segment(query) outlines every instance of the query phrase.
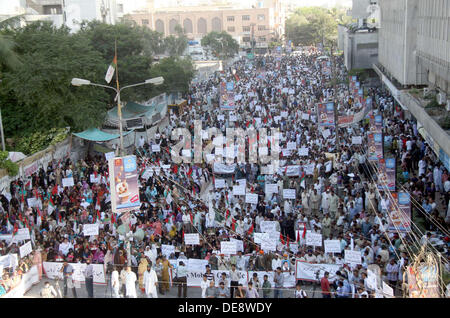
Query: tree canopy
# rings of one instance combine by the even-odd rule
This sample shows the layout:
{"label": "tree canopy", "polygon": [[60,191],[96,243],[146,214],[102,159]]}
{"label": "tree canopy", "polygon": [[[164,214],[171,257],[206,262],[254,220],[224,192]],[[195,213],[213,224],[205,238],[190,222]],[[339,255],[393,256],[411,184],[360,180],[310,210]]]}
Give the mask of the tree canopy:
{"label": "tree canopy", "polygon": [[232,57],[237,53],[239,49],[239,45],[236,40],[232,38],[230,34],[224,31],[220,32],[213,31],[204,36],[201,40],[201,45],[211,50],[214,55],[218,57],[223,57],[227,58]]}
{"label": "tree canopy", "polygon": [[166,41],[161,34],[144,27],[134,26],[129,23],[110,25],[95,21],[82,23],[78,33],[71,33],[67,27],[56,27],[49,22],[38,21],[30,23],[23,27],[12,26],[4,27],[0,26],[0,73],[2,81],[0,85],[0,103],[2,110],[4,129],[6,137],[24,138],[38,132],[46,132],[53,128],[70,127],[72,131],[79,131],[87,128],[102,126],[107,110],[115,106],[115,94],[112,90],[91,86],[71,86],[71,79],[75,77],[87,79],[94,83],[115,86],[115,78],[108,84],[105,80],[105,74],[114,57],[116,39],[117,40],[118,68],[118,76],[121,87],[142,82],[153,77],[163,76],[165,80],[162,86],[144,85],[134,88],[125,89],[121,95],[122,101],[142,102],[162,92],[186,91],[194,74],[192,60],[178,57],[182,49],[183,33],[178,34],[177,50],[173,51],[173,56],[154,63],[153,56],[166,50]]}
{"label": "tree canopy", "polygon": [[346,16],[346,12],[344,8],[336,8],[328,9],[321,7],[304,7],[296,10],[286,22],[286,35],[287,39],[292,41],[296,45],[315,45],[319,43],[325,43],[326,47],[332,45],[336,46],[337,38],[337,28],[338,24],[345,24],[351,21],[350,17]]}

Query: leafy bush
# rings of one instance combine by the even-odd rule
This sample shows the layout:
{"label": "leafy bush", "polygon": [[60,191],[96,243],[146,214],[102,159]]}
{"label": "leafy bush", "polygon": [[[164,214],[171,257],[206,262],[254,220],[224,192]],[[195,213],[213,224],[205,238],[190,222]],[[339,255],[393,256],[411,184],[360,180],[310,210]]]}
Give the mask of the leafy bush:
{"label": "leafy bush", "polygon": [[27,155],[33,154],[46,148],[51,145],[54,145],[62,141],[66,138],[68,133],[67,129],[63,128],[51,128],[47,133],[43,132],[36,132],[29,135],[23,137],[18,140],[16,148],[17,150],[22,152]]}
{"label": "leafy bush", "polygon": [[19,171],[19,167],[18,164],[15,163],[8,159],[7,160],[9,153],[6,151],[0,151],[0,169],[6,169],[8,173],[8,175],[12,176],[16,176],[17,175]]}
{"label": "leafy bush", "polygon": [[449,130],[450,128],[450,115],[448,115],[444,117],[439,120],[439,123],[441,127],[445,130]]}
{"label": "leafy bush", "polygon": [[436,97],[434,95],[434,98],[424,107],[427,108],[433,108],[440,107],[440,106],[437,101]]}

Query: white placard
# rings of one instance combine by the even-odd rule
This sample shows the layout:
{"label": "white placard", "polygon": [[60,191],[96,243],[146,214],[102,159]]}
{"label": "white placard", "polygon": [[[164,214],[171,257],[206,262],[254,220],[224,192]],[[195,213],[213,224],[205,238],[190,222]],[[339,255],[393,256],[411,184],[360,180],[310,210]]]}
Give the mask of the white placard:
{"label": "white placard", "polygon": [[324,245],[325,253],[341,253],[340,241],[338,240],[324,240]]}
{"label": "white placard", "polygon": [[31,207],[35,207],[37,205],[37,201],[36,198],[28,198],[27,201],[28,206]]}
{"label": "white placard", "polygon": [[331,135],[331,133],[329,129],[325,129],[322,133],[322,134],[325,140],[326,139]]}
{"label": "white placard", "polygon": [[329,161],[325,163],[325,171],[326,173],[331,172],[332,168],[332,161]]}
{"label": "white placard", "polygon": [[297,146],[296,142],[288,142],[287,145],[287,149],[290,150],[294,150],[298,147]]}
{"label": "white placard", "polygon": [[288,112],[287,111],[283,111],[280,113],[281,117],[288,118]]}
{"label": "white placard", "polygon": [[265,193],[268,195],[275,193],[278,193],[278,184],[274,183],[276,184],[265,184]]}
{"label": "white placard", "polygon": [[83,235],[86,236],[94,236],[99,234],[99,225],[97,224],[84,224],[83,227]]}
{"label": "white placard", "polygon": [[256,204],[258,203],[258,194],[251,193],[247,193],[245,199],[245,203]]}
{"label": "white placard", "polygon": [[110,152],[105,153],[105,157],[108,162],[110,160],[108,159],[112,159],[116,156],[115,155],[114,151]]}
{"label": "white placard", "polygon": [[224,121],[224,115],[218,115],[217,118],[219,121]]}
{"label": "white placard", "polygon": [[213,140],[213,145],[217,147],[222,147],[224,142],[223,141],[223,136],[220,135],[220,136],[215,137]]}
{"label": "white placard", "polygon": [[259,233],[255,232],[254,235],[254,242],[258,244],[260,244],[264,241],[268,241],[269,239],[269,234],[267,233]]}
{"label": "white placard", "polygon": [[259,147],[258,150],[260,156],[267,156],[268,154],[268,147]]}
{"label": "white placard", "polygon": [[152,152],[160,152],[160,145],[155,144],[153,145],[152,146]]}
{"label": "white placard", "polygon": [[13,236],[12,240],[15,242],[26,240],[29,240],[30,238],[30,233],[28,228],[21,228],[23,229],[18,229],[17,234]]}
{"label": "white placard", "polygon": [[233,186],[233,194],[234,196],[239,195],[245,195],[246,190],[245,186],[237,185],[238,186]]}
{"label": "white placard", "polygon": [[199,245],[199,234],[197,233],[190,233],[192,234],[185,233],[184,236],[184,240],[186,245]]}
{"label": "white placard", "polygon": [[[43,262],[44,272],[49,279],[54,279],[58,278],[63,279],[61,270],[63,264],[62,262]],[[94,284],[106,284],[104,269],[104,264],[93,264],[93,280]],[[72,277],[74,281],[81,282],[85,282],[85,278],[83,273],[87,265],[80,263],[70,263],[74,270]]]}
{"label": "white placard", "polygon": [[221,254],[228,255],[234,255],[237,253],[236,248],[237,247],[235,242],[229,241],[221,241]]}
{"label": "white placard", "polygon": [[296,190],[294,189],[283,189],[283,198],[286,199],[296,199]]}
{"label": "white placard", "polygon": [[32,252],[32,248],[31,241],[29,241],[23,245],[19,248],[20,253],[20,257],[22,258],[26,256]]}
{"label": "white placard", "polygon": [[237,119],[236,115],[231,115],[230,113],[229,117],[229,121],[232,122],[238,121],[237,120]]}
{"label": "white placard", "polygon": [[244,252],[243,240],[242,242],[242,240],[238,240],[233,238],[230,238],[230,239],[231,242],[235,242],[236,244],[236,251],[239,252],[239,251]]}
{"label": "white placard", "polygon": [[376,290],[377,288],[377,278],[374,272],[372,272],[369,268],[367,271],[367,286],[371,289]]}
{"label": "white placard", "polygon": [[225,179],[215,179],[215,187],[216,189],[225,188],[226,186]]}
{"label": "white placard", "polygon": [[345,259],[344,257],[345,263],[358,264],[362,264],[361,259],[361,253],[360,251],[346,250],[345,251]]}
{"label": "white placard", "polygon": [[322,234],[310,232],[311,231],[307,231],[306,234],[306,245],[322,247]]}
{"label": "white placard", "polygon": [[261,221],[260,224],[260,229],[261,233],[265,233],[274,232],[276,231],[276,221]]}
{"label": "white placard", "polygon": [[191,156],[191,150],[187,149],[182,149],[182,157],[186,157],[190,158]]}
{"label": "white placard", "polygon": [[330,264],[313,264],[300,261],[296,261],[296,278],[302,280],[315,281],[319,278],[323,277],[325,271],[329,272],[328,280],[333,283],[337,278],[336,272],[339,271],[340,265]]}
{"label": "white placard", "polygon": [[254,118],[256,124],[259,125],[261,124],[261,118],[257,117],[258,118]]}
{"label": "white placard", "polygon": [[90,182],[93,183],[100,183],[101,177],[99,174],[96,179],[95,174],[90,174]]}
{"label": "white placard", "polygon": [[201,259],[197,259],[189,258],[187,262],[187,269],[191,271],[205,271],[206,265],[208,265],[208,260]]}
{"label": "white placard", "polygon": [[207,162],[208,163],[212,162],[215,158],[215,154],[206,154],[206,158]]}
{"label": "white placard", "polygon": [[298,155],[301,156],[308,156],[309,152],[309,148],[303,147],[298,150]]}
{"label": "white placard", "polygon": [[281,116],[274,116],[274,120],[275,122],[279,122],[281,120]]}
{"label": "white placard", "polygon": [[74,181],[73,177],[69,177],[71,178],[63,178],[62,181],[62,186],[65,187],[69,187],[74,186]]}
{"label": "white placard", "polygon": [[309,114],[305,113],[302,113],[302,120],[309,120]]}
{"label": "white placard", "polygon": [[227,147],[225,148],[226,158],[234,158],[235,156],[235,152],[233,147]]}
{"label": "white placard", "polygon": [[148,170],[147,168],[143,174],[142,173],[142,178],[146,180],[149,179],[152,175],[153,177],[153,171],[150,167]]}
{"label": "white placard", "polygon": [[391,288],[388,284],[383,281],[382,285],[383,293],[386,296],[394,297],[394,293],[393,288]]}
{"label": "white placard", "polygon": [[165,258],[169,258],[171,254],[175,253],[175,246],[171,245],[162,244],[161,247],[161,253],[167,257]]}
{"label": "white placard", "polygon": [[362,143],[362,136],[352,136],[352,144],[359,145],[363,144]]}
{"label": "white placard", "polygon": [[265,240],[261,242],[261,250],[265,251],[263,252],[272,251],[276,251],[276,248],[277,242],[270,240]]}
{"label": "white placard", "polygon": [[289,249],[293,252],[291,253],[297,254],[298,250],[298,245],[295,241],[294,243],[290,243],[289,245]]}

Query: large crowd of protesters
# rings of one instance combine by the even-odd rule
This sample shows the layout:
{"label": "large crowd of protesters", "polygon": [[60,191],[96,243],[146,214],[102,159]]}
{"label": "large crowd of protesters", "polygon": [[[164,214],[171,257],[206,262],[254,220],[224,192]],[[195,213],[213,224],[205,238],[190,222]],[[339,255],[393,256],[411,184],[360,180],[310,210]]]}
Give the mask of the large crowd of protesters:
{"label": "large crowd of protesters", "polygon": [[[135,281],[146,294],[163,295],[169,291],[171,278],[181,286],[186,297],[187,258],[208,260],[202,285],[202,298],[220,297],[283,297],[283,272],[295,272],[295,261],[341,265],[334,282],[328,280],[328,273],[311,283],[300,281],[294,291],[294,297],[312,297],[312,284],[318,284],[322,297],[355,298],[376,297],[376,292],[367,283],[367,267],[374,264],[379,265],[381,278],[393,288],[396,296],[401,297],[406,284],[404,272],[419,248],[424,245],[442,254],[445,267],[449,271],[449,237],[448,233],[450,188],[449,172],[419,133],[416,121],[407,117],[404,111],[386,91],[378,87],[364,87],[365,100],[371,100],[371,105],[366,105],[368,115],[383,115],[384,158],[395,157],[397,165],[397,190],[409,192],[411,196],[411,232],[401,232],[389,230],[390,193],[377,186],[376,166],[368,160],[367,138],[370,123],[366,118],[346,127],[328,127],[330,134],[324,134],[317,117],[317,102],[336,101],[337,116],[350,116],[366,110],[349,88],[348,77],[340,57],[335,58],[336,68],[331,72],[330,63],[319,58],[323,53],[310,50],[298,55],[264,55],[252,60],[241,58],[221,72],[217,72],[205,81],[192,85],[187,96],[187,106],[178,113],[171,111],[152,139],[141,138],[135,152],[138,159],[139,185],[141,208],[123,218],[112,214],[108,175],[108,163],[103,154],[92,153],[76,163],[69,158],[49,163],[31,176],[15,180],[0,196],[0,234],[10,234],[27,226],[31,231],[33,247],[43,262],[55,262],[105,264],[117,296],[137,296],[127,288]],[[278,128],[280,132],[280,167],[271,174],[263,173],[261,164],[249,163],[248,150],[245,155],[246,163],[236,162],[234,173],[216,173],[212,163],[173,163],[170,150],[178,141],[170,138],[174,128],[187,128],[194,137],[194,120],[200,120],[205,131],[209,128],[217,128],[217,133],[203,140],[203,149],[210,147],[219,132],[226,136],[226,128]],[[276,230],[281,233],[275,251],[265,251],[254,240],[254,233],[259,232],[261,221],[276,221]],[[324,248],[305,245],[304,235],[298,234],[304,228],[327,239],[340,240],[341,253],[325,253]],[[0,283],[0,293],[5,293],[15,286],[13,281],[32,264],[30,256],[21,260],[15,268],[4,268]],[[221,110],[217,90],[221,82],[234,82],[235,110]],[[274,271],[273,283],[253,277],[247,284],[236,284],[235,271]],[[243,241],[243,250],[231,256],[221,254],[220,242],[231,238]],[[232,187],[245,178],[246,193],[258,194],[258,204],[245,203],[245,196],[233,195]],[[129,254],[120,228],[125,225],[133,232],[143,231],[143,240],[133,240]],[[217,287],[212,283],[211,270],[231,271],[231,289],[222,281]],[[344,250],[350,248],[361,252],[362,264],[350,265],[344,262]],[[1,241],[0,256],[19,252],[20,242]],[[98,222],[100,229],[98,236],[83,237],[82,225]],[[183,237],[187,233],[199,233],[201,244],[185,246]],[[291,200],[283,199],[283,189],[295,189],[296,197]],[[161,244],[175,246],[175,253],[163,255]],[[266,193],[265,184],[278,184],[278,193]],[[288,175],[286,166],[300,166],[300,174]],[[74,186],[62,188],[62,178],[74,178]],[[215,189],[215,179],[226,179],[226,187]],[[362,136],[363,144],[352,144],[352,136]],[[27,198],[36,198],[38,206],[28,207]],[[147,286],[149,281],[158,283],[158,292]],[[301,148],[308,148],[308,155],[301,155],[296,151]],[[91,175],[99,176],[98,183],[91,183]],[[288,143],[295,143],[295,150],[287,150]],[[161,151],[153,152],[151,147],[159,144]],[[236,145],[235,156],[241,150]]]}

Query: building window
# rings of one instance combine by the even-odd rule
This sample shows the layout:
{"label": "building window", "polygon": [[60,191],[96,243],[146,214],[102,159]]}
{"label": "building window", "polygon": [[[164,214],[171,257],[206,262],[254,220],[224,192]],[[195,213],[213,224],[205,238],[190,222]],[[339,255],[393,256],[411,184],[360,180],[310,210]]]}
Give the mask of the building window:
{"label": "building window", "polygon": [[233,16],[227,16],[227,21],[230,22],[234,22],[235,21],[235,17]]}
{"label": "building window", "polygon": [[229,26],[228,28],[227,26],[227,31],[230,32],[235,32],[235,27],[233,26]]}
{"label": "building window", "polygon": [[250,26],[243,26],[243,32],[250,32]]}
{"label": "building window", "polygon": [[250,15],[243,15],[242,18],[243,21],[249,21],[250,19]]}
{"label": "building window", "polygon": [[147,19],[142,19],[142,25],[149,25],[149,20]]}
{"label": "building window", "polygon": [[260,37],[258,38],[260,42],[266,42],[266,37]]}
{"label": "building window", "polygon": [[257,19],[259,20],[257,21],[261,21],[265,20],[265,15],[263,14],[258,14]]}
{"label": "building window", "polygon": [[43,8],[43,14],[46,15],[57,15],[62,14],[62,7],[59,5],[44,5]]}
{"label": "building window", "polygon": [[117,7],[117,9],[119,13],[123,13],[123,4],[118,4]]}
{"label": "building window", "polygon": [[266,30],[266,26],[264,25],[259,25],[258,27],[258,31],[265,31]]}
{"label": "building window", "polygon": [[250,37],[243,37],[243,42],[250,42]]}

